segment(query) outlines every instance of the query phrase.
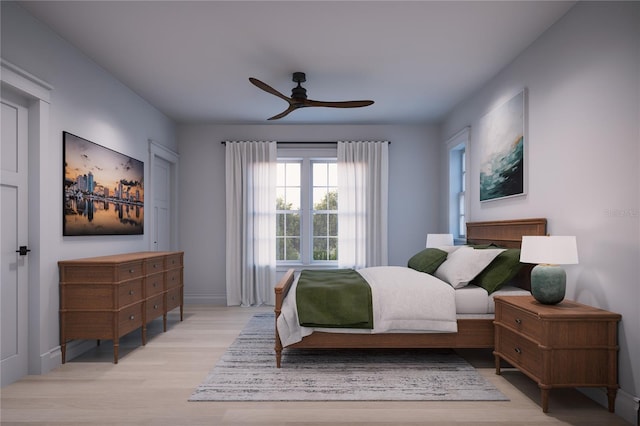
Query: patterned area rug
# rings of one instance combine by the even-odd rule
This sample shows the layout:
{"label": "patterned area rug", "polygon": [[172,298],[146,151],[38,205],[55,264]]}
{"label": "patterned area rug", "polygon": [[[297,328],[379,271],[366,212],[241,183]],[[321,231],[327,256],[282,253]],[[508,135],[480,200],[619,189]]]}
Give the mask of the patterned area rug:
{"label": "patterned area rug", "polygon": [[274,337],[274,314],[259,314],[252,317],[244,329],[206,378],[190,397],[190,401],[326,401],[332,400],[353,401],[432,400],[465,401],[476,400],[503,401],[508,399],[463,359],[453,352],[424,350],[283,350],[282,369],[275,368]]}

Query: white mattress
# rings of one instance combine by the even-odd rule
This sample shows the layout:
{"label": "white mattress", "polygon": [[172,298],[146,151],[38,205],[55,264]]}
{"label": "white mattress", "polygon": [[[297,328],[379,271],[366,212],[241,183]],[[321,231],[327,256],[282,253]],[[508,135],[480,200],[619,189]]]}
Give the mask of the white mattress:
{"label": "white mattress", "polygon": [[469,314],[492,314],[495,313],[493,296],[497,295],[528,295],[531,293],[518,287],[506,286],[495,292],[489,295],[486,290],[475,285],[468,285],[455,290],[455,295],[456,313],[460,315]]}

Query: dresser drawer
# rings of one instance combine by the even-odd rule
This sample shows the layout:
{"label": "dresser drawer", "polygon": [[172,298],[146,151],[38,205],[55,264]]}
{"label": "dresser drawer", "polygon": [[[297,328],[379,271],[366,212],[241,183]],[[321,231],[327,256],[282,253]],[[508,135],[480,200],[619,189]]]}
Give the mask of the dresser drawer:
{"label": "dresser drawer", "polygon": [[537,344],[526,339],[505,327],[498,325],[495,331],[497,334],[497,346],[495,349],[502,357],[537,377],[541,377],[542,369],[542,351]]}
{"label": "dresser drawer", "polygon": [[167,305],[167,312],[181,305],[182,299],[182,288],[178,287],[172,289],[167,292],[167,297],[166,301]]}
{"label": "dresser drawer", "polygon": [[154,258],[148,259],[144,262],[144,270],[146,275],[156,274],[162,272],[165,268],[164,263],[164,259],[161,257],[152,257]]}
{"label": "dresser drawer", "polygon": [[145,295],[147,298],[155,295],[160,294],[164,291],[164,273],[160,273],[152,275],[145,277],[144,281],[145,291]]}
{"label": "dresser drawer", "polygon": [[178,287],[182,285],[182,269],[176,269],[168,271],[165,273],[167,289]]}
{"label": "dresser drawer", "polygon": [[146,300],[146,322],[149,322],[158,317],[164,314],[164,294],[160,294],[150,298]]}
{"label": "dresser drawer", "polygon": [[142,326],[143,321],[142,310],[143,304],[139,303],[122,310],[118,313],[119,335],[120,337]]}
{"label": "dresser drawer", "polygon": [[138,302],[143,300],[142,291],[143,286],[142,285],[143,279],[137,279],[135,280],[129,281],[122,283],[118,286],[118,307],[126,306],[130,304]]}
{"label": "dresser drawer", "polygon": [[85,310],[89,308],[95,310],[116,309],[114,293],[116,286],[109,284],[66,284],[60,286],[60,308],[63,310]]}
{"label": "dresser drawer", "polygon": [[507,304],[501,303],[496,303],[496,319],[498,323],[506,326],[518,331],[518,332],[528,336],[534,340],[540,341],[542,333],[542,327],[540,319],[537,316]]}
{"label": "dresser drawer", "polygon": [[137,261],[135,262],[130,262],[119,264],[117,267],[117,281],[123,281],[138,278],[143,276],[143,261]]}
{"label": "dresser drawer", "polygon": [[180,253],[175,253],[177,254],[172,254],[165,257],[165,269],[181,268],[183,266],[182,263],[182,254]]}

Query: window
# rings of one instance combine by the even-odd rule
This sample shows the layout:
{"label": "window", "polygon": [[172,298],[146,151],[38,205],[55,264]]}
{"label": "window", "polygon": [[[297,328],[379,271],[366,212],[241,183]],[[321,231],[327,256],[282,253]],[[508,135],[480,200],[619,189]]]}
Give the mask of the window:
{"label": "window", "polygon": [[465,203],[466,177],[466,152],[464,146],[459,149],[457,158],[459,162],[457,170],[459,171],[459,181],[457,199],[457,204],[456,209],[458,217],[458,237],[462,238],[466,237]]}
{"label": "window", "polygon": [[301,209],[301,161],[295,161],[283,162],[279,161],[277,167],[276,209],[277,225],[276,233],[277,255],[277,261],[300,261],[301,221],[300,223]]}
{"label": "window", "polygon": [[337,166],[335,162],[321,161],[312,161],[312,180],[313,196],[312,209],[313,261],[326,260],[337,261],[338,221],[338,216],[337,205],[338,201],[337,182]]}
{"label": "window", "polygon": [[276,204],[277,223],[276,238],[278,263],[321,264],[335,264],[338,259],[338,215],[337,168],[335,150],[301,149],[278,149]]}
{"label": "window", "polygon": [[453,137],[447,142],[447,146],[449,154],[449,231],[457,242],[463,242],[466,238],[467,205],[468,201],[466,195],[467,181],[468,177],[467,172],[467,147],[469,139],[469,129],[465,128]]}

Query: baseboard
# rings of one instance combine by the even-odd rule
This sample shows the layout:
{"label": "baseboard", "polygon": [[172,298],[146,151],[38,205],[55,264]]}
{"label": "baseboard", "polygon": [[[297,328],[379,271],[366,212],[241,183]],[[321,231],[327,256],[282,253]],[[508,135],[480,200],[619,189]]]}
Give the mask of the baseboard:
{"label": "baseboard", "polygon": [[61,363],[61,353],[60,346],[58,346],[53,348],[47,352],[40,355],[40,370],[30,374],[45,374],[59,367]]}
{"label": "baseboard", "polygon": [[203,304],[221,306],[227,306],[226,294],[198,294],[192,293],[186,294],[185,292],[184,297],[184,301],[185,305],[194,305]]}
{"label": "baseboard", "polygon": [[[632,395],[620,389],[619,389],[616,396],[615,407],[615,414],[631,424],[631,425],[640,426],[640,398]],[[604,407],[608,407],[608,400],[606,390],[605,388],[579,388],[580,391]]]}

